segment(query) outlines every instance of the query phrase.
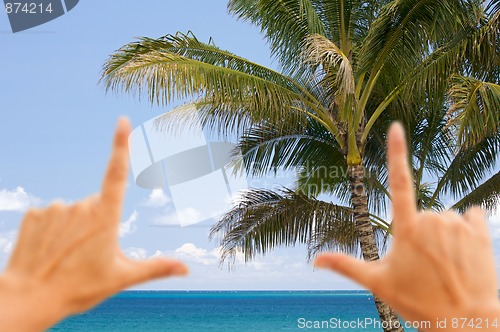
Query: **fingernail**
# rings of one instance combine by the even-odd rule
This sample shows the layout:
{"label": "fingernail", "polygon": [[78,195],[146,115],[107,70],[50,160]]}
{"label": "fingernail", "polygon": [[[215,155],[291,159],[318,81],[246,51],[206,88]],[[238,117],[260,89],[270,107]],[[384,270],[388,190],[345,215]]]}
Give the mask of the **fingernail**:
{"label": "fingernail", "polygon": [[127,132],[128,134],[130,123],[127,117],[123,116],[121,116],[118,121],[117,130],[118,132],[123,133]]}
{"label": "fingernail", "polygon": [[401,122],[397,121],[396,121],[392,123],[389,129],[389,132],[392,132],[398,135],[403,135],[404,137],[404,128]]}

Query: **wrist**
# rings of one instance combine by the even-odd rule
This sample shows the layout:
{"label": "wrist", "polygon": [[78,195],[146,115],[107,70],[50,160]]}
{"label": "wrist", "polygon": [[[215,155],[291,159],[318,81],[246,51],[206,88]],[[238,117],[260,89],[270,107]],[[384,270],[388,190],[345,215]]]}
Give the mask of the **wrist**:
{"label": "wrist", "polygon": [[50,290],[43,285],[11,274],[0,275],[0,331],[42,331],[47,329],[56,323],[65,316],[63,306],[58,303],[54,294],[50,294]]}

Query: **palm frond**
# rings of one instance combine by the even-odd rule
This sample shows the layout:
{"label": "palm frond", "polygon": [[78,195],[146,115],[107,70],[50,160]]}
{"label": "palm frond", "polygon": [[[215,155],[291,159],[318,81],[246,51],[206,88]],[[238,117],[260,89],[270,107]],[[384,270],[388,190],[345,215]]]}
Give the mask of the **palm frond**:
{"label": "palm frond", "polygon": [[399,1],[393,1],[384,6],[372,25],[368,36],[361,52],[361,71],[371,72],[373,76],[383,67],[386,72],[397,66],[407,68],[414,68],[415,61],[423,58],[431,45],[437,45],[439,41],[444,40],[453,32],[459,31],[463,27],[473,25],[477,20],[477,14],[467,9],[476,8],[466,1],[444,0],[403,0]]}
{"label": "palm frond", "polygon": [[[415,99],[423,102],[429,94],[438,95],[444,93],[450,75],[463,66],[463,62],[457,55],[463,55],[468,40],[477,30],[479,13],[477,1],[433,0],[401,0],[388,3],[374,22],[359,55],[359,74],[367,73],[368,79],[360,99],[360,106],[364,107],[378,84],[378,91],[383,91],[385,98],[371,115],[366,127],[369,131],[377,119],[390,103],[397,102],[403,109],[408,100]],[[361,141],[366,142],[366,134]]]}
{"label": "palm frond", "polygon": [[409,118],[414,117],[412,112],[409,109],[409,105],[415,106],[427,104],[429,100],[440,99],[449,88],[449,82],[452,75],[463,68],[464,59],[464,55],[468,46],[478,33],[476,29],[472,27],[465,27],[454,34],[452,38],[432,51],[429,55],[425,56],[422,61],[416,63],[405,72],[398,73],[384,70],[378,79],[379,84],[375,85],[372,91],[365,91],[364,98],[368,98],[368,93],[370,93],[370,98],[374,98],[372,94],[376,93],[384,97],[376,104],[376,108],[370,112],[365,131],[362,141],[365,142],[371,129],[382,113],[391,105],[397,109],[400,109],[399,113],[403,116]]}
{"label": "palm frond", "polygon": [[325,35],[325,27],[314,6],[312,0],[282,0],[278,1],[270,0],[230,0],[228,4],[229,12],[238,18],[252,23],[260,28],[265,37],[268,41],[273,55],[279,59],[283,68],[291,72],[299,68],[301,63],[297,59],[297,55],[300,54],[301,46],[307,35],[314,34]]}
{"label": "palm frond", "polygon": [[444,205],[441,201],[437,200],[433,200],[434,191],[430,183],[420,183],[418,188],[416,192],[417,208],[419,210],[428,210],[441,211],[444,209]]}
{"label": "palm frond", "polygon": [[[338,237],[339,231],[338,227],[336,223],[327,223],[325,226],[312,236],[308,246],[308,254],[307,259],[310,261],[318,254],[325,251],[339,251],[338,245],[330,239]],[[372,225],[374,230],[375,239],[380,256],[386,251],[390,233],[377,225]],[[361,258],[360,252],[352,253],[360,258]],[[372,217],[372,223],[378,219]]]}
{"label": "palm frond", "polygon": [[449,194],[456,198],[465,193],[470,192],[480,185],[481,181],[488,175],[488,173],[494,170],[495,164],[498,159],[500,152],[500,134],[498,133],[495,135],[484,139],[477,144],[467,149],[461,149],[456,152],[452,160],[441,175],[436,187],[435,198]]}
{"label": "palm frond", "polygon": [[317,34],[306,37],[303,54],[306,62],[314,66],[321,66],[326,73],[327,76],[330,70],[335,70],[335,80],[336,94],[343,96],[350,95],[354,95],[355,91],[355,85],[353,69],[347,55],[343,53],[341,49],[334,43],[325,37]]}
{"label": "palm frond", "polygon": [[184,104],[177,107],[155,118],[153,124],[156,130],[165,135],[178,135],[186,131],[192,130],[193,134],[202,131],[206,133],[216,133],[217,137],[224,139],[240,135],[246,128],[250,128],[254,124],[249,114],[227,111],[221,107],[211,107],[210,103],[205,103],[201,101]]}
{"label": "palm frond", "polygon": [[497,132],[500,128],[500,85],[488,82],[484,82],[473,78],[455,75],[453,79],[453,84],[450,90],[450,96],[453,102],[449,110],[450,124],[458,128],[458,144],[466,148]]}
{"label": "palm frond", "polygon": [[500,84],[500,4],[499,0],[489,1],[489,5],[484,9],[485,17],[481,19],[481,24],[479,29],[470,40],[467,45],[466,53],[465,54],[467,61],[464,61],[465,70],[464,75],[473,77],[480,80]]}
{"label": "palm frond", "polygon": [[243,253],[246,261],[250,260],[260,254],[264,254],[276,247],[293,245],[301,243],[309,245],[309,258],[322,248],[335,249],[343,252],[358,253],[359,249],[356,229],[351,208],[313,199],[285,188],[279,192],[268,190],[255,189],[244,192],[239,199],[239,203],[234,206],[232,210],[225,214],[216,225],[212,227],[210,234],[211,239],[218,238],[220,241],[222,262],[229,260],[230,264],[239,252]]}
{"label": "palm frond", "polygon": [[310,165],[317,165],[326,168],[340,167],[345,165],[345,159],[338,146],[326,129],[314,121],[310,121],[306,128],[289,126],[285,129],[265,124],[253,127],[242,135],[231,159],[231,165],[235,167],[235,172],[244,169],[251,176],[262,176],[278,170],[297,170]]}
{"label": "palm frond", "polygon": [[492,212],[496,211],[498,209],[500,201],[500,172],[498,172],[492,176],[492,177],[485,181],[471,192],[465,196],[452,206],[452,209],[456,209],[462,213],[470,207],[473,206],[480,206],[489,211]]}
{"label": "palm frond", "polygon": [[103,69],[102,80],[108,89],[130,93],[147,94],[151,103],[166,104],[174,98],[199,97],[198,107],[208,109],[215,113],[224,111],[235,115],[239,113],[252,120],[280,123],[285,119],[299,123],[307,116],[327,118],[327,111],[321,108],[321,105],[306,89],[291,78],[220,49],[212,43],[202,43],[192,35],[178,33],[157,39],[143,38],[136,42],[124,46],[109,58]]}

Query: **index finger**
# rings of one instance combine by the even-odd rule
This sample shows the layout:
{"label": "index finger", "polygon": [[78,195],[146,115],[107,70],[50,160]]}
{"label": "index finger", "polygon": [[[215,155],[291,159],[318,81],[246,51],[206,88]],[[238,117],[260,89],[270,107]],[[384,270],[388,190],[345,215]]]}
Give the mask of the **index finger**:
{"label": "index finger", "polygon": [[395,231],[403,225],[413,222],[416,218],[417,212],[413,180],[408,163],[408,154],[406,142],[402,125],[398,123],[394,123],[389,129],[388,138],[388,162],[389,178],[391,193],[393,210],[394,224]]}
{"label": "index finger", "polygon": [[128,137],[131,129],[129,121],[125,118],[120,118],[116,130],[113,145],[112,153],[109,161],[108,166],[103,182],[102,188],[101,201],[105,209],[114,216],[119,216],[121,211],[124,196],[128,173],[128,159],[129,155],[128,148]]}

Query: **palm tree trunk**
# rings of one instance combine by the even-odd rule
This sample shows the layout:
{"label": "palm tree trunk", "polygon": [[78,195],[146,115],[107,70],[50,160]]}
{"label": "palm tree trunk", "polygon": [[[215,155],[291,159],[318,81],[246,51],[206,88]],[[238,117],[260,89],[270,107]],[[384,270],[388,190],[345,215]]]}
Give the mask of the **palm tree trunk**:
{"label": "palm tree trunk", "polygon": [[[351,195],[355,221],[359,239],[360,245],[364,260],[369,261],[378,260],[379,256],[373,228],[370,221],[365,185],[365,170],[363,165],[352,165],[348,167],[351,187]],[[384,327],[384,331],[389,332],[404,331],[402,327],[399,323],[398,317],[394,311],[385,303],[376,296],[374,296],[375,304]]]}

